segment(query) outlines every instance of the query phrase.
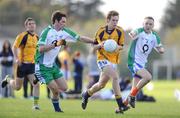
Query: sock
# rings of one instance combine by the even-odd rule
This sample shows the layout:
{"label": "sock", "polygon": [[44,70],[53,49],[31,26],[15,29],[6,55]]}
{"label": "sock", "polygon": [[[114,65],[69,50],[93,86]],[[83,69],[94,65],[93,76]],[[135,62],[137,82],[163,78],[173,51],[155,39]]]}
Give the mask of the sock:
{"label": "sock", "polygon": [[139,91],[137,87],[133,87],[131,90],[130,95],[135,97],[137,95],[138,91]]}
{"label": "sock", "polygon": [[34,97],[34,105],[38,105],[39,101],[39,97],[35,96]]}
{"label": "sock", "polygon": [[52,99],[52,103],[54,107],[55,112],[61,112],[62,110],[60,108],[59,103],[59,99]]}
{"label": "sock", "polygon": [[115,95],[115,98],[119,108],[122,108],[120,107],[124,106],[122,99],[122,97],[118,95]]}

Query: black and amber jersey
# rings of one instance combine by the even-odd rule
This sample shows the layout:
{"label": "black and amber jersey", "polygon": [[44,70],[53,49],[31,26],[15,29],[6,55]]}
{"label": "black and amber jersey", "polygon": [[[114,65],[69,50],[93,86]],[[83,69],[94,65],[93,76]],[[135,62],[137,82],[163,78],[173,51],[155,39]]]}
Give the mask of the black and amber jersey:
{"label": "black and amber jersey", "polygon": [[35,61],[34,56],[35,58],[36,49],[36,45],[38,41],[38,35],[36,34],[31,34],[30,32],[26,31],[21,33],[16,37],[14,44],[12,45],[16,48],[19,48],[20,49],[18,54],[18,58],[19,58],[21,62],[32,63],[36,62]]}
{"label": "black and amber jersey", "polygon": [[[118,26],[117,27],[110,31],[108,31],[108,27],[106,26],[100,28],[99,29],[96,34],[95,39],[95,40],[98,44],[102,42],[103,41],[110,39],[112,39],[116,41],[118,45],[119,45],[123,46],[124,44],[124,32],[122,28]],[[107,52],[102,48],[98,50],[97,53],[97,60],[103,60],[105,59],[111,62],[116,64],[120,62],[120,56],[119,52],[115,52],[111,53]]]}

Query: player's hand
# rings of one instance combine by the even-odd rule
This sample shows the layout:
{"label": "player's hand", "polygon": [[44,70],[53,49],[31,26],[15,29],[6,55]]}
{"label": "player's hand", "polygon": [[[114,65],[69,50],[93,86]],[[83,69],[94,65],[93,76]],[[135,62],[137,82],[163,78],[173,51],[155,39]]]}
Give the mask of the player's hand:
{"label": "player's hand", "polygon": [[136,32],[130,32],[129,35],[133,41],[134,40],[138,37],[137,36]]}
{"label": "player's hand", "polygon": [[119,44],[115,51],[116,52],[121,52],[119,51],[123,50],[123,46],[119,46]]}
{"label": "player's hand", "polygon": [[66,41],[63,39],[58,41],[57,40],[54,44],[56,48],[56,46],[66,45]]}
{"label": "player's hand", "polygon": [[15,63],[19,66],[22,64],[20,60],[18,59],[17,60],[16,58]]}
{"label": "player's hand", "polygon": [[157,48],[159,53],[162,54],[166,51],[165,50],[163,47],[158,47],[160,48]]}
{"label": "player's hand", "polygon": [[99,44],[100,46],[100,48],[104,48],[104,45],[105,41],[103,41]]}

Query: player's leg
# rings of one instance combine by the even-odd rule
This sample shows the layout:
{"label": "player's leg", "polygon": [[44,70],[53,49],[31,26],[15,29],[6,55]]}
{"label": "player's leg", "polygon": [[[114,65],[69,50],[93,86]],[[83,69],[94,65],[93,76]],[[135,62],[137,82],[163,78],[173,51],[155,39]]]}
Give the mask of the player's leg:
{"label": "player's leg", "polygon": [[139,90],[142,88],[148,83],[152,80],[152,76],[149,71],[145,69],[142,69],[140,70],[136,73],[142,77],[142,79],[138,82],[137,87]]}
{"label": "player's leg", "polygon": [[[152,75],[145,69],[142,69],[138,70],[135,77],[137,79],[133,79],[137,81],[136,85],[134,86],[131,92],[131,96],[136,96],[139,90],[145,86],[145,85],[151,81],[152,77]],[[139,77],[140,80],[138,80]]]}
{"label": "player's leg", "polygon": [[53,76],[56,83],[58,87],[59,91],[59,92],[63,92],[67,90],[68,88],[67,84],[67,80],[65,79],[61,70],[58,70],[60,69],[56,66],[54,66],[53,71]]}
{"label": "player's leg", "polygon": [[142,77],[136,75],[133,77],[131,91],[129,96],[126,100],[125,103],[127,106],[128,102],[130,104],[132,108],[135,108],[135,100],[136,100],[135,96],[131,95],[134,93],[137,94],[138,90],[136,87],[141,78]]}
{"label": "player's leg", "polygon": [[[50,90],[52,94],[51,98],[52,104],[54,108],[55,112],[62,112],[61,108],[60,110],[59,101],[59,89],[54,79],[54,67],[50,68],[46,67],[43,65],[41,65],[41,66],[37,64],[35,69],[35,73],[36,79],[38,79],[42,84],[46,84],[47,86]],[[34,81],[33,80],[33,83],[36,84],[38,83],[34,83]]]}
{"label": "player's leg", "polygon": [[16,79],[11,79],[9,75],[6,75],[6,76],[2,82],[1,83],[2,88],[6,87],[7,85],[8,84],[9,84],[11,88],[18,91],[19,90],[20,90],[23,84],[23,80],[25,72],[24,71],[24,65],[22,64],[23,65],[19,65],[17,68],[16,74],[14,74],[18,76],[14,78]]}
{"label": "player's leg", "polygon": [[35,110],[39,110],[40,109],[39,106],[39,93],[40,89],[39,91],[40,87],[39,89],[39,83],[35,84],[34,85],[33,80],[35,80],[35,74],[34,76],[35,68],[35,64],[27,63],[29,64],[25,64],[26,71],[25,76],[27,76],[27,78],[28,78],[30,82],[33,87],[33,101],[34,99],[33,104],[33,109]]}
{"label": "player's leg", "polygon": [[[52,102],[56,113],[57,112],[63,112],[60,107],[59,102],[59,94],[62,92],[66,91],[68,87],[67,84],[66,80],[63,78],[63,74],[62,73],[57,66],[54,66],[53,70],[52,71],[54,79],[49,85],[48,83],[48,86],[52,92],[53,96],[52,94]],[[55,81],[55,85],[54,83]]]}
{"label": "player's leg", "polygon": [[143,69],[138,70],[134,77],[134,82],[133,80],[134,83],[132,87],[129,99],[129,102],[132,107],[135,108],[135,98],[137,94],[140,90],[141,89],[148,83],[151,81],[152,77],[152,76],[147,70],[143,68]]}
{"label": "player's leg", "polygon": [[53,79],[52,81],[47,84],[49,85],[47,85],[50,90],[51,90],[52,94],[52,98],[51,99],[55,112],[63,112],[61,108],[60,109],[59,100],[59,88],[55,81]]}
{"label": "player's leg", "polygon": [[62,77],[60,78],[55,80],[56,83],[58,87],[59,92],[63,92],[67,90],[68,88],[66,80]]}
{"label": "player's leg", "polygon": [[112,78],[112,86],[114,91],[115,97],[118,107],[119,110],[116,110],[116,113],[123,113],[123,111],[125,111],[129,109],[129,107],[125,105],[124,105],[121,94],[119,83],[119,79],[118,74],[115,67],[111,66],[106,67],[108,68],[107,74]]}
{"label": "player's leg", "polygon": [[144,67],[141,67],[135,64],[131,64],[133,65],[128,65],[128,67],[130,71],[131,72],[133,77],[131,91],[129,95],[124,102],[124,104],[128,105],[129,103],[133,109],[134,107],[135,109],[135,96],[132,96],[133,93],[137,93],[138,91],[136,87],[141,78],[142,77],[136,74],[138,70],[142,69]]}
{"label": "player's leg", "polygon": [[[105,71],[103,71],[100,73],[100,77],[98,82],[94,84],[91,88],[87,90],[89,95],[92,95],[98,91],[104,88],[106,84],[109,80],[110,78],[108,74],[106,74],[106,71],[109,71],[107,70]],[[104,70],[105,70],[105,69],[104,68]]]}
{"label": "player's leg", "polygon": [[28,98],[28,81],[29,81],[27,77],[27,76],[24,77],[23,88],[23,96],[24,98]]}
{"label": "player's leg", "polygon": [[101,69],[100,77],[98,82],[94,84],[91,88],[89,88],[86,92],[82,93],[82,108],[85,109],[86,109],[87,104],[88,102],[88,98],[98,91],[104,88],[108,81],[109,81],[110,77],[108,74],[109,68],[108,67],[109,63],[104,63],[108,65],[103,65],[103,67],[100,67]]}
{"label": "player's leg", "polygon": [[40,89],[39,83],[35,84],[34,85],[33,81],[35,78],[34,74],[31,74],[27,75],[27,76],[29,80],[30,80],[31,84],[33,87],[33,109],[38,110],[40,109],[39,105],[39,101]]}

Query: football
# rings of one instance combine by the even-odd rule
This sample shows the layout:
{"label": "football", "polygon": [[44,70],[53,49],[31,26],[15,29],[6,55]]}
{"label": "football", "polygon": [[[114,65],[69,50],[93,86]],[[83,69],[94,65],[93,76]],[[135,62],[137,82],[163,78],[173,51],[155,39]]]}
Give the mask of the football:
{"label": "football", "polygon": [[116,41],[112,39],[109,39],[105,41],[104,44],[104,50],[108,52],[114,52],[116,50],[117,46],[117,45]]}

